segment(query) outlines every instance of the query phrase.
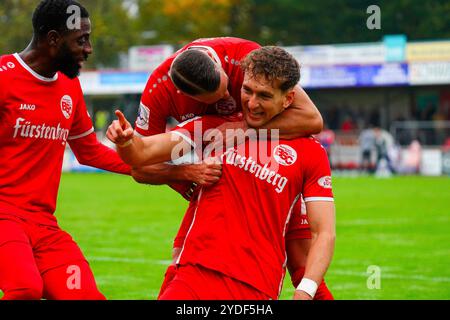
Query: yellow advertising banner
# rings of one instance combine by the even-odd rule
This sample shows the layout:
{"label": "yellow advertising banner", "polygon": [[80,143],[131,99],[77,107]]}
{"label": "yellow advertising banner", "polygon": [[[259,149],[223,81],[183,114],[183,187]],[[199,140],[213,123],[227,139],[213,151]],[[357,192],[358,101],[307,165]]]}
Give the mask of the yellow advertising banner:
{"label": "yellow advertising banner", "polygon": [[450,61],[450,41],[431,41],[429,42],[419,42],[407,43],[406,50],[406,60],[409,62],[432,61]]}

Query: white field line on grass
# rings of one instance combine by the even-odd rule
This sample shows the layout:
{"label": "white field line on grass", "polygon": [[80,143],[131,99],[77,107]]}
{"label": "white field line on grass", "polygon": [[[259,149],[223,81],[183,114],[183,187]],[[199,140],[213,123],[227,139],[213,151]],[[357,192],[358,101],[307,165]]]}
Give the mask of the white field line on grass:
{"label": "white field line on grass", "polygon": [[410,219],[396,219],[390,218],[388,219],[381,218],[377,219],[345,219],[338,220],[337,223],[340,226],[352,226],[373,225],[403,225],[411,223],[413,221]]}
{"label": "white field line on grass", "polygon": [[[403,275],[391,273],[385,273],[384,274],[382,270],[381,277],[383,279],[392,279],[413,280],[426,281],[439,283],[446,282],[450,283],[450,277],[431,277],[419,275]],[[338,270],[334,269],[330,271],[331,274],[353,276],[367,278],[368,276],[365,272],[357,272],[345,270]]]}

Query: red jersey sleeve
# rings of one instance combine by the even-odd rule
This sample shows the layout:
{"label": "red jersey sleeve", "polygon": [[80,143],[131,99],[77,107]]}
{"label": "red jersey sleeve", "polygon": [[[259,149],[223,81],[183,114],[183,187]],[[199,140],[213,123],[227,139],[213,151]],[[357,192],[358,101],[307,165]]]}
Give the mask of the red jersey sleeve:
{"label": "red jersey sleeve", "polygon": [[117,173],[128,175],[131,173],[131,168],[121,160],[116,151],[104,145],[98,141],[95,132],[93,132],[85,136],[75,139],[69,140],[69,143],[72,150],[78,161],[82,164]]}
{"label": "red jersey sleeve", "polygon": [[309,224],[307,220],[306,206],[302,197],[301,196],[295,205],[289,221],[287,230],[286,235],[286,240],[303,239],[311,239],[311,234]]}
{"label": "red jersey sleeve", "polygon": [[165,132],[167,119],[170,113],[170,107],[172,103],[171,97],[174,93],[168,74],[169,64],[170,60],[167,60],[153,72],[148,80],[142,95],[141,98],[138,114],[135,125],[135,129],[140,135],[147,136],[158,134]]}
{"label": "red jersey sleeve", "polygon": [[304,175],[302,192],[303,198],[305,202],[316,201],[333,201],[333,197],[331,179],[331,171],[326,151],[318,141],[312,138],[306,140],[302,140],[306,142],[304,148],[308,150],[308,156],[304,158]]}
{"label": "red jersey sleeve", "polygon": [[88,113],[84,99],[82,91],[78,78],[72,82],[78,87],[77,90],[78,94],[74,117],[70,131],[68,139],[69,141],[75,139],[85,136],[89,135],[90,133],[94,132],[92,121]]}
{"label": "red jersey sleeve", "polygon": [[149,136],[157,134],[164,133],[166,128],[167,114],[161,109],[165,108],[159,108],[164,102],[157,99],[156,96],[157,94],[152,95],[148,94],[146,89],[143,95],[140,104],[138,114],[135,125],[135,129],[140,135],[145,136]]}

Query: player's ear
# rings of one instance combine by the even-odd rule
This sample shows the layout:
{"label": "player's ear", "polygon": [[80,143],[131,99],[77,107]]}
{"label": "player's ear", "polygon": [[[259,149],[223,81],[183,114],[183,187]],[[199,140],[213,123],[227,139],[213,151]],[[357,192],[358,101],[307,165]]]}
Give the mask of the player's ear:
{"label": "player's ear", "polygon": [[47,37],[46,37],[48,45],[51,47],[58,47],[61,39],[61,35],[55,30],[52,30],[47,33]]}
{"label": "player's ear", "polygon": [[295,96],[295,92],[294,89],[289,89],[285,94],[285,96],[283,106],[285,109],[291,105],[294,101]]}

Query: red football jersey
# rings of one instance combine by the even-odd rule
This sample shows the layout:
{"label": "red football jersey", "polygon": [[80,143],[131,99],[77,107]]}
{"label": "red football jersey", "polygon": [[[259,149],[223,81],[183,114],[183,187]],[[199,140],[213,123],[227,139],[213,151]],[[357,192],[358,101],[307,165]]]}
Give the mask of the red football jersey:
{"label": "red football jersey", "polygon": [[57,73],[53,78],[45,78],[35,73],[17,54],[0,57],[0,214],[11,214],[33,220],[39,223],[52,225],[57,222],[52,213],[55,211],[57,194],[59,186],[64,152],[67,140],[74,140],[88,135],[93,132],[92,122],[87,112],[80,84],[78,79],[70,79],[61,73]]}
{"label": "red football jersey", "polygon": [[[229,149],[220,155],[223,163],[223,174],[219,182],[212,186],[201,190],[194,216],[178,261],[179,264],[198,264],[246,283],[267,294],[274,299],[278,298],[284,278],[286,263],[285,240],[287,226],[294,208],[302,194],[305,202],[314,201],[334,201],[331,186],[331,173],[326,152],[317,140],[310,138],[298,138],[293,140],[267,141],[251,139],[239,147]],[[218,126],[224,119],[218,116],[206,116],[182,124],[175,130],[195,147],[200,146],[198,135]]]}
{"label": "red football jersey", "polygon": [[292,212],[291,218],[288,224],[286,235],[286,240],[305,239],[311,239],[311,233],[310,228],[307,217],[306,205],[302,196],[295,205]]}
{"label": "red football jersey", "polygon": [[[221,38],[200,39],[188,44],[171,56],[152,73],[142,94],[138,117],[135,124],[135,128],[138,133],[145,136],[157,134],[165,132],[167,118],[172,117],[181,122],[192,118],[198,115],[209,114],[230,114],[241,109],[241,88],[243,80],[243,75],[240,65],[240,61],[250,52],[260,47],[257,43],[243,39],[228,37]],[[173,84],[169,76],[169,70],[173,60],[179,53],[194,47],[199,47],[206,48],[212,55],[216,61],[220,61],[221,66],[229,78],[228,88],[231,98],[225,101],[221,100],[213,106],[199,102],[179,92]]]}

